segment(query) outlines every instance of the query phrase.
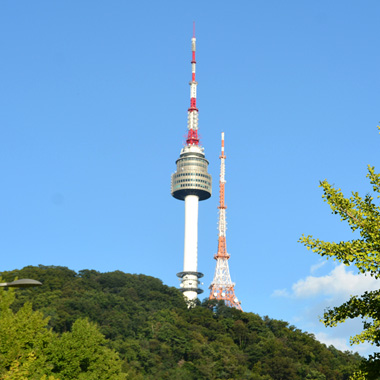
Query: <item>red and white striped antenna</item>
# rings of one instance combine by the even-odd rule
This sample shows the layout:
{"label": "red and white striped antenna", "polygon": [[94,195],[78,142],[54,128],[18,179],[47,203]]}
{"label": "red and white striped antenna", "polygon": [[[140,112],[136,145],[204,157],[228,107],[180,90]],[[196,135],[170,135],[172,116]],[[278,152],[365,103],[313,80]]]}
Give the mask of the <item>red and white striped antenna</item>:
{"label": "red and white striped antenna", "polygon": [[195,26],[195,22],[193,22],[193,36],[191,40],[192,58],[191,64],[192,68],[192,79],[190,83],[190,107],[188,110],[188,132],[186,141],[187,145],[199,145],[198,126],[198,110],[196,104],[197,91],[196,72],[196,47]]}
{"label": "red and white striped antenna", "polygon": [[214,257],[217,262],[213,281],[210,286],[210,295],[208,299],[223,300],[227,306],[242,310],[241,305],[235,294],[234,284],[231,280],[228,262],[230,256],[227,252],[226,241],[226,209],[227,207],[225,203],[225,162],[226,156],[224,150],[224,132],[221,133],[221,153],[220,157],[221,162],[220,173],[220,179],[219,183],[220,187],[220,197],[218,209],[219,209],[218,231],[218,250]]}

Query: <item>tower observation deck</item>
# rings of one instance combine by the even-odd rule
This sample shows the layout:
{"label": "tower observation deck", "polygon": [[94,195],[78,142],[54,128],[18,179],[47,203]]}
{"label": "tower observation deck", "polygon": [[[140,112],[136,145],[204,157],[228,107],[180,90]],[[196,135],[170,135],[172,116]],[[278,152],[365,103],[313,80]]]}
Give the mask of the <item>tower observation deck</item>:
{"label": "tower observation deck", "polygon": [[176,274],[181,280],[180,286],[185,298],[190,306],[203,290],[198,287],[199,283],[199,278],[203,277],[202,273],[198,272],[197,264],[198,246],[198,203],[211,197],[212,189],[212,181],[211,176],[207,171],[209,163],[205,157],[204,148],[200,146],[198,134],[198,110],[196,105],[197,85],[195,78],[196,61],[195,59],[196,43],[195,32],[191,40],[192,52],[192,79],[190,82],[190,107],[188,110],[188,130],[186,144],[182,149],[180,153],[180,157],[176,160],[176,172],[171,175],[171,193],[174,198],[185,201],[185,226],[184,249],[184,260],[183,271]]}

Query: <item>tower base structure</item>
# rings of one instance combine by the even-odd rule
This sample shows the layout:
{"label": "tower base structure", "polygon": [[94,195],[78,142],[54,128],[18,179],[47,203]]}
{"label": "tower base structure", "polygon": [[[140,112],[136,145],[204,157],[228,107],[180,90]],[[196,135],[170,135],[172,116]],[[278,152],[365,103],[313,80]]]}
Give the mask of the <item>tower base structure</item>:
{"label": "tower base structure", "polygon": [[234,285],[229,286],[225,286],[221,285],[220,286],[213,284],[210,289],[211,289],[209,299],[222,300],[224,301],[226,306],[235,308],[239,310],[242,310],[240,303],[235,294]]}
{"label": "tower base structure", "polygon": [[[231,280],[229,270],[228,261],[229,255],[227,254],[222,257],[215,256],[217,263],[213,283],[209,286],[210,292],[209,299],[224,300],[225,304],[229,307],[233,307],[237,309],[242,310],[240,302],[236,296],[234,287],[235,285]],[[219,252],[220,250],[220,244],[219,246]]]}
{"label": "tower base structure", "polygon": [[200,283],[199,278],[202,278],[204,273],[187,271],[188,272],[181,272],[177,273],[177,277],[181,278],[180,290],[182,291],[185,298],[188,302],[194,302],[197,298],[198,294],[203,293],[203,290],[197,287]]}

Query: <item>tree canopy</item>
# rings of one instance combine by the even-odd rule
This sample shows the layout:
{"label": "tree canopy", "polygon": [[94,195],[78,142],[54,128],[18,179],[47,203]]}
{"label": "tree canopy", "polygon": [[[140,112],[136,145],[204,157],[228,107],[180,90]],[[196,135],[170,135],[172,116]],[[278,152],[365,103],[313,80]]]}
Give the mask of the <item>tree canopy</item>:
{"label": "tree canopy", "polygon": [[[11,312],[16,315],[28,299],[32,302],[33,307],[45,324],[46,334],[53,334],[55,339],[47,351],[43,351],[50,369],[45,376],[55,376],[61,380],[74,378],[81,379],[106,379],[105,365],[111,366],[117,372],[109,378],[118,379],[120,364],[122,373],[129,379],[217,380],[221,379],[282,380],[313,379],[348,380],[362,359],[359,355],[341,351],[318,342],[313,335],[301,331],[288,323],[226,307],[223,302],[207,301],[189,311],[180,290],[165,285],[158,279],[149,276],[128,274],[121,272],[101,273],[91,270],[83,270],[77,273],[67,268],[46,266],[30,267],[3,273],[4,279],[25,278],[34,278],[44,283],[42,287],[30,289],[17,289]],[[36,360],[43,360],[36,351]]]}

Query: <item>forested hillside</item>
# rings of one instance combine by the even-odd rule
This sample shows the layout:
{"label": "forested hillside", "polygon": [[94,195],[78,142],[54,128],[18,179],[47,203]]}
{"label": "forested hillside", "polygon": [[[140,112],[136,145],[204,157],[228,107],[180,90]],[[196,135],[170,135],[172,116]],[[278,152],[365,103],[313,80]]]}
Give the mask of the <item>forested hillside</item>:
{"label": "forested hillside", "polygon": [[[43,283],[43,287],[15,290],[16,298],[11,307],[15,313],[27,302],[31,302],[34,309],[49,317],[48,324],[59,339],[70,336],[73,325],[75,329],[86,328],[77,325],[81,323],[96,323],[100,331],[108,341],[102,341],[103,337],[99,337],[99,342],[108,347],[110,356],[115,350],[120,357],[122,370],[127,379],[252,379],[256,380],[335,379],[348,379],[362,359],[356,354],[341,352],[318,342],[312,334],[305,333],[283,321],[275,320],[252,313],[246,313],[225,307],[223,303],[215,304],[206,302],[188,311],[180,292],[175,288],[166,286],[158,279],[143,275],[134,275],[121,272],[102,273],[92,270],[83,270],[77,273],[65,267],[38,266],[29,267],[0,274],[5,282],[16,278],[35,278]],[[49,363],[51,355],[46,357],[52,375],[62,380],[73,379],[72,375],[58,371],[57,366]],[[80,379],[93,379],[83,371]],[[102,378],[116,379],[116,375]],[[82,322],[74,324],[79,318]],[[0,320],[4,317],[3,309]]]}

